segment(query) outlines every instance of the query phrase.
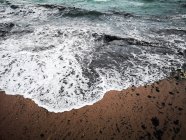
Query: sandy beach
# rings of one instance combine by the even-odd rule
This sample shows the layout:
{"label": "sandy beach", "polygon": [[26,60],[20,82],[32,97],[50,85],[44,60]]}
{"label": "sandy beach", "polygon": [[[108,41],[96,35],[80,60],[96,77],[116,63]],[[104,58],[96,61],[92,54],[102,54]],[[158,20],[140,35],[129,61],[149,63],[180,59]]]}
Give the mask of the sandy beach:
{"label": "sandy beach", "polygon": [[0,140],[186,140],[186,23],[186,0],[0,0]]}
{"label": "sandy beach", "polygon": [[90,106],[86,106],[80,109],[70,111],[61,113],[51,113],[44,109],[37,106],[34,102],[29,99],[25,99],[21,96],[15,96],[7,95],[1,92],[0,97],[0,140],[19,140],[23,139],[32,140],[42,139],[53,140],[76,140],[80,139],[89,140],[125,140],[132,139],[137,140],[141,139],[168,140],[186,140],[186,80],[178,80],[171,78],[153,84],[138,88],[134,87],[121,91],[111,91],[105,94],[104,98],[100,101]]}

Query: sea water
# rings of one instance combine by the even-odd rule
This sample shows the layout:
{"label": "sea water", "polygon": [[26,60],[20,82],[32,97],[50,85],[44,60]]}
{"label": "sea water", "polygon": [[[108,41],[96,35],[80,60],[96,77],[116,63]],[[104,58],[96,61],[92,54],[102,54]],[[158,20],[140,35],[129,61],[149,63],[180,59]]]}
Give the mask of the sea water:
{"label": "sea water", "polygon": [[186,2],[183,0],[172,0],[168,1],[164,0],[69,0],[8,0],[10,1],[0,0],[0,89],[4,90],[7,94],[22,95],[26,98],[29,98],[36,102],[39,106],[43,107],[52,112],[63,112],[82,107],[86,105],[90,105],[102,99],[105,93],[110,90],[120,90],[125,89],[133,85],[138,86],[152,83],[168,77],[173,70],[181,68],[185,62],[186,36]]}

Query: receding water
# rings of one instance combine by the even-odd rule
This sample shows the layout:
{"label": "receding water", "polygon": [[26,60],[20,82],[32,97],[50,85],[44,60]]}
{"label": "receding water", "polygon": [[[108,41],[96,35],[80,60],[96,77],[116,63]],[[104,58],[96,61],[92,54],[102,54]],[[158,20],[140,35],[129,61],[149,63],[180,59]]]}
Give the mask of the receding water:
{"label": "receding water", "polygon": [[9,1],[1,0],[0,11],[0,89],[5,90],[7,94],[22,95],[35,101],[38,105],[55,112],[62,112],[92,104],[103,98],[106,91],[113,90],[120,90],[125,89],[133,85],[138,86],[151,83],[168,77],[173,70],[180,68],[185,63],[186,51],[186,2],[183,0],[178,1],[174,0],[105,0],[54,0],[13,0]]}

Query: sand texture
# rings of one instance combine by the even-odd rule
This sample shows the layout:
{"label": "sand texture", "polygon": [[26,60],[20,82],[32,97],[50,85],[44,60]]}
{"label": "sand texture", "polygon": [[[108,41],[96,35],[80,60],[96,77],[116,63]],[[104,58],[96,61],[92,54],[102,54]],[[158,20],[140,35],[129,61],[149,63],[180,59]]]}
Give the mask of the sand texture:
{"label": "sand texture", "polygon": [[150,85],[138,88],[134,87],[121,91],[111,91],[106,94],[102,100],[90,106],[86,106],[80,109],[70,111],[61,113],[51,113],[44,109],[37,106],[34,102],[29,99],[26,99],[21,96],[13,96],[0,93],[0,140],[35,140],[39,139],[54,140],[97,140],[128,140],[139,139],[143,140],[147,139],[158,140],[186,140],[186,80],[177,80],[172,78],[172,79],[163,80]]}

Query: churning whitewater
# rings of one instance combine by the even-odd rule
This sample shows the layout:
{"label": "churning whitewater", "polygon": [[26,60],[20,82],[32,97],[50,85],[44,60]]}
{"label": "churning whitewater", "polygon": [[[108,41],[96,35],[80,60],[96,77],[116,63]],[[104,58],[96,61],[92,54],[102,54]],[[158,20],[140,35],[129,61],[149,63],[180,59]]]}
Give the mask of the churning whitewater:
{"label": "churning whitewater", "polygon": [[[155,12],[152,14],[146,14],[143,12],[136,14],[140,10],[139,6],[146,6],[144,2],[134,1],[131,5],[137,6],[139,10],[132,12],[129,10],[124,11],[125,7],[117,9],[112,7],[100,7],[97,9],[88,7],[88,1],[83,8],[83,4],[71,5],[70,1],[67,5],[65,2],[52,4],[27,2],[26,1],[18,3],[16,2],[4,1],[0,3],[0,89],[4,90],[7,94],[22,95],[35,101],[39,106],[43,107],[52,112],[62,112],[92,104],[102,99],[105,93],[110,90],[120,90],[125,89],[133,85],[138,86],[151,83],[169,76],[172,71],[181,67],[185,63],[186,51],[186,11],[176,12],[163,15],[168,11],[162,11],[161,15]],[[96,0],[90,4],[106,5],[112,1],[101,0]],[[131,7],[127,5],[126,9]],[[177,6],[184,6],[181,4]]]}

